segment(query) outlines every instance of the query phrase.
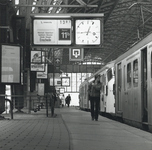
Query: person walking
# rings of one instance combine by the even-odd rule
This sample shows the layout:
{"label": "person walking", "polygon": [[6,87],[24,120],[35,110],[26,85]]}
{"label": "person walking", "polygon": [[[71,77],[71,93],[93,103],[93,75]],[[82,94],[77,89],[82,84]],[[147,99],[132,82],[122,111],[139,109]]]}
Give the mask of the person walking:
{"label": "person walking", "polygon": [[89,84],[88,88],[89,98],[91,106],[91,114],[92,120],[96,119],[94,120],[98,121],[99,110],[100,106],[100,91],[102,87],[102,83],[100,81],[100,75],[98,74],[99,75],[95,75],[95,80],[91,83]]}
{"label": "person walking", "polygon": [[71,99],[71,97],[69,93],[68,96],[66,98],[66,103],[68,106],[69,107]]}

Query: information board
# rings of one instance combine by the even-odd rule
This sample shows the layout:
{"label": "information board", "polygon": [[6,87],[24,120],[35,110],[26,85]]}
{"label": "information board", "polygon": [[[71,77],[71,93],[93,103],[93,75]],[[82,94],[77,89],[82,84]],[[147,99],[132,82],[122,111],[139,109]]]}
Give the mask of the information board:
{"label": "information board", "polygon": [[33,22],[33,44],[36,45],[71,45],[71,27],[72,29],[71,20],[69,19],[34,19]]}
{"label": "information board", "polygon": [[21,65],[20,50],[20,46],[16,45],[3,45],[2,43],[1,48],[1,82],[4,83],[21,83]]}

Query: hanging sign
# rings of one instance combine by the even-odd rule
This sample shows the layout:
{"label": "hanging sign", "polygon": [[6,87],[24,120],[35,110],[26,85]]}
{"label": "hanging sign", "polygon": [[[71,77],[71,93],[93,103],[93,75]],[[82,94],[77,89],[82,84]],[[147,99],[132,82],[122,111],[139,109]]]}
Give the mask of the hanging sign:
{"label": "hanging sign", "polygon": [[43,72],[37,72],[37,78],[42,79],[47,79],[47,74],[48,70],[47,72],[48,68],[48,65],[46,63],[45,67],[45,71]]}
{"label": "hanging sign", "polygon": [[61,86],[68,86],[66,87],[70,86],[70,77],[61,77]]}
{"label": "hanging sign", "polygon": [[71,29],[72,25],[71,24],[71,20],[69,19],[33,19],[33,44],[36,45],[71,45]]}
{"label": "hanging sign", "polygon": [[31,51],[31,71],[43,71],[44,73],[45,69],[45,63],[44,65],[45,61],[43,58],[43,53],[45,52],[39,51]]}
{"label": "hanging sign", "polygon": [[69,51],[69,60],[72,61],[82,61],[84,57],[84,49],[82,48],[70,48]]}

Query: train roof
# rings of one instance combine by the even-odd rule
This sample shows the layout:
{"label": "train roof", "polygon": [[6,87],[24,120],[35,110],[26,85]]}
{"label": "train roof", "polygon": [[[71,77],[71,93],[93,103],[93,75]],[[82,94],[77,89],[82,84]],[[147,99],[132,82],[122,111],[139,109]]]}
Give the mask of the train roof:
{"label": "train roof", "polygon": [[152,42],[152,31],[151,33],[142,39],[137,43],[134,45],[126,52],[120,56],[115,60],[115,63],[117,63],[125,58],[138,50],[145,47],[149,42]]}

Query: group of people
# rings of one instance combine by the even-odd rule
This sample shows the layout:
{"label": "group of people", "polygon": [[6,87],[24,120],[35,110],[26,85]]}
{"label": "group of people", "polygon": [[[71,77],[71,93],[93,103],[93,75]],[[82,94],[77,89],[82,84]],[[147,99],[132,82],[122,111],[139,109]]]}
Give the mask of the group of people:
{"label": "group of people", "polygon": [[71,99],[71,97],[69,93],[68,96],[65,98],[64,94],[62,94],[61,99],[61,103],[62,107],[66,106],[67,105],[69,107]]}
{"label": "group of people", "polygon": [[[100,75],[98,75],[100,74],[96,75],[94,80],[93,82],[89,84],[88,89],[88,94],[89,92],[88,99],[90,100],[91,108],[91,116],[92,120],[98,121],[99,112],[100,104],[100,92],[102,87],[102,83],[100,81]],[[69,93],[68,96],[65,98],[64,94],[62,94],[61,99],[61,104],[63,108],[66,104],[69,107],[71,99],[71,97]],[[49,97],[51,101],[50,106],[51,104],[51,110],[53,116],[54,113],[54,107],[56,99],[55,96],[55,91],[53,91],[52,94],[49,94]]]}

